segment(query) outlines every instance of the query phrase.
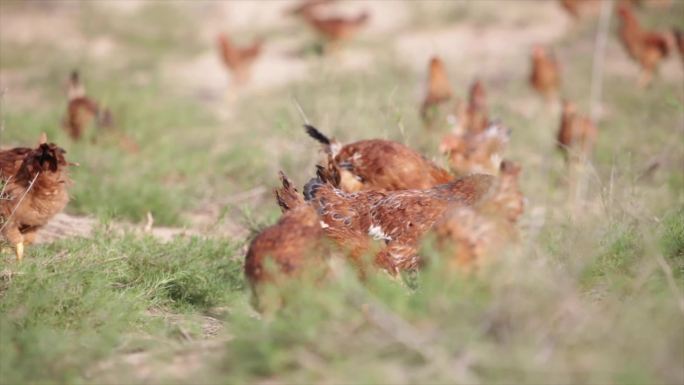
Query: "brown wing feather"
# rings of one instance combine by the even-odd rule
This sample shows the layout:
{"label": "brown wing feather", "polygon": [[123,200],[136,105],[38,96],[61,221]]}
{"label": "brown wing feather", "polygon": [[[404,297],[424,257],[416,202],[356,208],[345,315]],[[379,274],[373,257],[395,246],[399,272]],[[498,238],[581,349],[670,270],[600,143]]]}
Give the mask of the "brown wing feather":
{"label": "brown wing feather", "polygon": [[335,158],[335,163],[343,170],[347,170],[357,178],[361,185],[361,189],[382,189],[386,190],[425,189],[448,182],[454,178],[449,173],[410,148],[393,141],[375,139],[352,143],[344,146]]}

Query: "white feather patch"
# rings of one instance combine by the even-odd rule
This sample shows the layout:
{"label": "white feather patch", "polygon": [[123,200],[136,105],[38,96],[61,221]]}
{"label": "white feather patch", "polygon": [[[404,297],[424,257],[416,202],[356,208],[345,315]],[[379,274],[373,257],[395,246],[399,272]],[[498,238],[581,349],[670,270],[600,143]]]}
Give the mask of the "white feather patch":
{"label": "white feather patch", "polygon": [[335,141],[330,144],[330,150],[333,157],[336,157],[339,153],[341,150],[342,146],[340,142]]}
{"label": "white feather patch", "polygon": [[376,240],[385,240],[390,241],[393,239],[386,234],[385,234],[381,227],[378,225],[372,225],[369,229],[368,234]]}

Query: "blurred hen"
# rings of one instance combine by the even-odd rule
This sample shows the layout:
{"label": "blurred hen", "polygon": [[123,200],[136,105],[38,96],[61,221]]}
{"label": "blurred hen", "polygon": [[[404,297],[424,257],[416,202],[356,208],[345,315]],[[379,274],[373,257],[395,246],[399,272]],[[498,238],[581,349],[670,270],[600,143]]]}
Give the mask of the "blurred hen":
{"label": "blurred hen", "polygon": [[251,45],[243,47],[236,46],[227,34],[223,33],[218,35],[217,39],[219,52],[221,58],[224,64],[231,72],[237,84],[243,84],[247,82],[251,75],[251,69],[255,61],[260,55],[262,51],[263,41],[259,40],[254,41]]}
{"label": "blurred hen", "polygon": [[79,72],[73,71],[70,76],[67,94],[68,98],[67,111],[63,124],[64,129],[73,140],[80,140],[86,133],[86,131],[94,121],[98,128],[107,128],[112,126],[112,119],[111,112],[105,108],[101,108],[99,104],[94,100],[86,96],[85,88],[81,81]]}
{"label": "blurred hen", "polygon": [[479,202],[471,206],[459,206],[451,208],[436,223],[433,230],[437,238],[437,245],[449,258],[448,266],[470,269],[479,265],[489,256],[499,251],[517,238],[517,229],[515,225],[524,210],[524,197],[519,188],[518,180],[521,168],[510,161],[502,161],[499,176],[494,183],[491,193]]}
{"label": "blurred hen", "polygon": [[587,159],[590,157],[597,138],[597,129],[593,122],[588,118],[579,113],[575,104],[569,101],[565,101],[563,105],[560,127],[558,132],[557,139],[558,148],[564,155],[567,161],[573,162],[582,158]]}
{"label": "blurred hen", "polygon": [[442,120],[442,113],[443,105],[447,103],[453,96],[453,92],[450,84],[448,78],[444,64],[440,58],[435,56],[431,58],[429,63],[426,88],[425,96],[420,109],[420,115],[426,128],[432,128],[435,123]]}
{"label": "blurred hen", "polygon": [[498,172],[503,155],[510,138],[510,130],[506,127],[497,123],[493,123],[483,132],[474,134],[470,133],[459,133],[459,131],[452,132],[443,138],[440,145],[440,151],[447,156],[451,169],[458,175],[466,175],[473,172],[480,173],[485,173],[494,175]]}
{"label": "blurred hen", "polygon": [[627,2],[621,2],[618,6],[618,14],[620,22],[618,33],[624,47],[630,57],[638,63],[641,69],[641,73],[639,79],[639,85],[643,87],[647,86],[651,84],[654,72],[657,70],[659,64],[669,53],[669,39],[668,35],[664,33],[654,32],[643,29],[632,8]]}
{"label": "blurred hen", "polygon": [[328,48],[338,48],[341,43],[351,39],[357,35],[363,27],[367,24],[370,19],[370,13],[363,12],[353,17],[339,16],[325,16],[315,11],[319,6],[313,6],[300,13],[306,23],[310,25],[328,44]]}
{"label": "blurred hen", "polygon": [[558,95],[560,84],[560,74],[558,62],[553,54],[546,51],[543,47],[538,45],[533,48],[532,53],[532,63],[530,79],[530,85],[548,101],[555,99]]}

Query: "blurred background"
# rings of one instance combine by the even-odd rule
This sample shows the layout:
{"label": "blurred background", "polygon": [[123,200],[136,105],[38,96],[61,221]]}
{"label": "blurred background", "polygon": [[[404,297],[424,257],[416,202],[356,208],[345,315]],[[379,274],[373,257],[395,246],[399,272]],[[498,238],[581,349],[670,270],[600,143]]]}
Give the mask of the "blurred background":
{"label": "blurred background", "polygon": [[[606,40],[598,134],[586,195],[579,206],[569,204],[566,166],[555,145],[561,110],[559,100],[547,102],[529,86],[532,47],[542,44],[555,54],[562,74],[561,99],[573,100],[587,116],[595,107],[590,99],[600,5],[589,5],[576,17],[559,0],[489,0],[342,0],[323,5],[319,17],[364,23],[350,35],[334,39],[295,11],[298,1],[185,1],[119,0],[77,1],[1,0],[0,5],[1,148],[35,145],[41,132],[67,150],[69,160],[81,164],[72,171],[71,202],[29,254],[23,277],[5,274],[0,282],[1,382],[62,382],[139,383],[244,381],[263,383],[320,382],[598,383],[684,383],[683,283],[684,271],[684,65],[675,49],[661,64],[649,88],[639,87],[639,65],[630,58],[617,36],[618,17],[612,14]],[[466,100],[471,82],[480,78],[487,91],[490,115],[512,129],[506,157],[522,164],[521,184],[528,202],[522,222],[524,245],[490,274],[472,281],[439,277],[439,271],[426,271],[415,293],[384,281],[372,283],[373,293],[388,311],[408,324],[397,336],[367,321],[362,310],[340,298],[335,289],[315,290],[272,321],[261,321],[251,308],[242,275],[243,254],[250,238],[280,215],[271,193],[281,169],[302,187],[323,155],[301,127],[305,119],[344,143],[371,138],[392,139],[412,147],[444,167],[448,164],[437,148],[448,127],[425,130],[420,117],[429,59],[441,56],[456,98]],[[79,141],[66,129],[71,72],[76,71],[87,95],[112,114],[108,129],[91,128]],[[645,29],[663,31],[684,27],[684,1],[644,1],[633,6]],[[231,70],[220,36],[241,47],[258,51],[243,72]],[[152,217],[155,228],[150,235],[140,230]]]}

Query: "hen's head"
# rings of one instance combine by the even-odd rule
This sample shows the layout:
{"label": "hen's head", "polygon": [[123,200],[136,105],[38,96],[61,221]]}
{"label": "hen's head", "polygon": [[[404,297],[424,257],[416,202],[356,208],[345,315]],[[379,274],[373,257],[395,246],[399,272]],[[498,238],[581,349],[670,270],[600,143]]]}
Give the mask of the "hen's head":
{"label": "hen's head", "polygon": [[617,6],[617,12],[620,18],[624,19],[628,19],[634,17],[633,12],[630,3],[626,1],[620,1]]}
{"label": "hen's head", "polygon": [[65,157],[66,151],[62,148],[53,143],[48,143],[45,134],[42,134],[38,147],[32,150],[24,159],[17,175],[18,179],[24,178],[33,179],[39,173],[43,173],[52,174],[60,172],[63,168],[69,165]]}
{"label": "hen's head", "polygon": [[70,74],[67,84],[67,96],[69,100],[71,100],[85,96],[85,90],[78,70],[73,70]]}
{"label": "hen's head", "polygon": [[308,183],[305,184],[303,193],[306,201],[313,200],[316,196],[319,189],[326,186],[335,188],[339,188],[341,180],[340,170],[337,167],[329,158],[328,164],[326,167],[319,165],[316,166],[317,170],[316,177],[311,179]]}
{"label": "hen's head", "polygon": [[429,68],[429,69],[431,73],[437,71],[443,71],[444,69],[444,64],[440,57],[436,56],[434,56],[430,59]]}
{"label": "hen's head", "polygon": [[502,176],[504,175],[512,177],[516,177],[520,174],[521,170],[521,166],[518,164],[509,160],[503,160],[500,165],[500,173]]}
{"label": "hen's head", "polygon": [[70,79],[69,80],[71,84],[76,85],[80,84],[80,75],[78,71],[79,70],[73,70],[70,75]]}
{"label": "hen's head", "polygon": [[567,100],[564,100],[563,103],[562,107],[562,111],[564,116],[575,114],[577,111],[577,107],[575,103],[571,101]]}

